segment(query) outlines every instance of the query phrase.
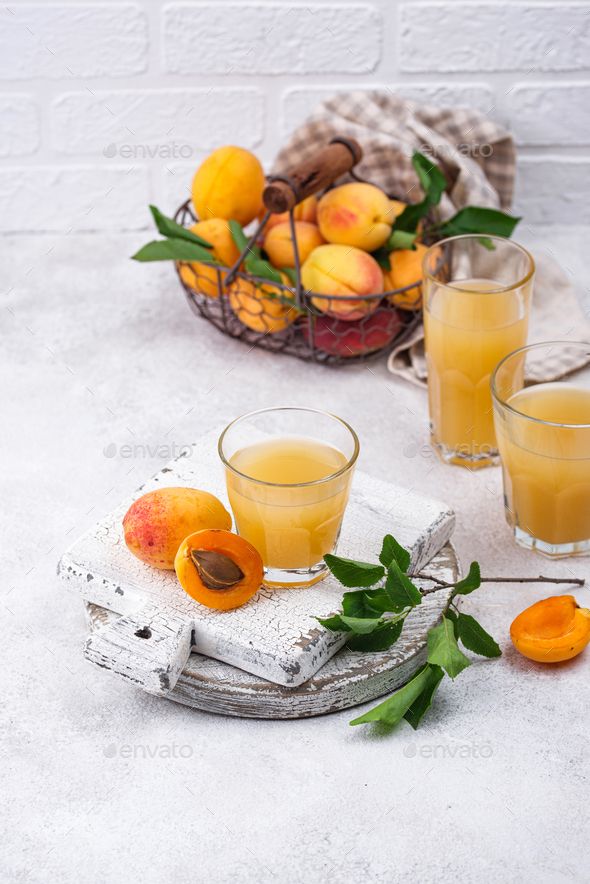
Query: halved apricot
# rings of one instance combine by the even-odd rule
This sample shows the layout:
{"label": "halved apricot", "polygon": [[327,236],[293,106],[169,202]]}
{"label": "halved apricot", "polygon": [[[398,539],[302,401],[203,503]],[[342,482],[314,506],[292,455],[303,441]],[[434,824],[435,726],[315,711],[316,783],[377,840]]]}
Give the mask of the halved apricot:
{"label": "halved apricot", "polygon": [[573,658],[583,650],[590,641],[590,610],[579,607],[574,597],[570,595],[562,595],[548,598],[540,601],[527,608],[516,617],[510,628],[510,635],[515,648],[526,657],[537,662],[559,662]]}
{"label": "halved apricot", "polygon": [[229,610],[245,604],[259,589],[263,579],[263,562],[257,550],[245,539],[228,531],[219,529],[208,529],[193,533],[184,539],[178,550],[174,565],[181,586],[191,597],[208,608],[220,610]]}

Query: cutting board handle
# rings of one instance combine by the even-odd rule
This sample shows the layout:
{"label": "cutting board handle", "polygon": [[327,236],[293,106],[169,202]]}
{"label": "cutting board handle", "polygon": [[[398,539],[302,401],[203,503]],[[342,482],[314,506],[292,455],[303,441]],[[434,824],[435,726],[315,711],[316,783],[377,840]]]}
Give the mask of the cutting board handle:
{"label": "cutting board handle", "polygon": [[129,679],[151,693],[165,695],[173,689],[188,660],[191,650],[193,631],[193,624],[184,617],[180,617],[172,610],[149,605],[130,615],[122,617],[90,636],[86,643],[84,652],[86,659]]}

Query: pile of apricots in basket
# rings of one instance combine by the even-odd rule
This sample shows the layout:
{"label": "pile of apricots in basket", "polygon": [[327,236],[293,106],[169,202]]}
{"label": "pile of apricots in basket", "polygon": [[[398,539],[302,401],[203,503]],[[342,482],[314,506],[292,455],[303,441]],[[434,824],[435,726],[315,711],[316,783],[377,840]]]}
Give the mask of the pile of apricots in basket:
{"label": "pile of apricots in basket", "polygon": [[[127,511],[122,522],[124,540],[130,552],[148,566],[162,570],[174,570],[184,591],[198,603],[210,609],[226,612],[254,600],[264,578],[263,561],[258,551],[248,541],[231,531],[232,518],[220,500],[209,492],[186,487],[165,487],[148,492],[136,500]],[[577,656],[590,643],[590,610],[580,607],[572,595],[563,595],[542,600],[525,609],[511,624],[510,637],[515,648],[527,658],[540,663],[559,663]]]}
{"label": "pile of apricots in basket", "polygon": [[[355,355],[369,331],[373,349],[378,349],[395,336],[402,323],[396,312],[383,306],[412,312],[421,306],[422,260],[427,247],[417,240],[411,248],[391,250],[383,255],[394,221],[407,205],[391,198],[373,183],[353,182],[333,187],[322,195],[308,197],[294,208],[295,234],[301,269],[301,283],[306,292],[322,294],[329,297],[311,296],[311,303],[321,318],[328,320],[323,336],[321,321],[316,333],[316,346],[330,348],[337,339],[329,330],[337,320],[339,337],[345,336],[344,355]],[[196,171],[192,185],[192,204],[197,220],[189,229],[211,245],[213,257],[226,269],[234,266],[242,250],[233,226],[237,222],[242,228],[262,220],[264,213],[262,196],[266,181],[259,159],[243,147],[226,146],[212,152]],[[287,290],[272,282],[258,282],[239,276],[226,287],[230,306],[238,321],[254,331],[273,335],[284,331],[301,316]],[[284,286],[294,288],[295,255],[289,214],[271,214],[261,233],[258,247],[261,258],[275,270]],[[200,261],[179,263],[178,269],[183,284],[209,298],[218,298],[225,271],[219,276],[217,267]],[[382,299],[374,296],[404,288]],[[379,263],[373,253],[381,251]]]}

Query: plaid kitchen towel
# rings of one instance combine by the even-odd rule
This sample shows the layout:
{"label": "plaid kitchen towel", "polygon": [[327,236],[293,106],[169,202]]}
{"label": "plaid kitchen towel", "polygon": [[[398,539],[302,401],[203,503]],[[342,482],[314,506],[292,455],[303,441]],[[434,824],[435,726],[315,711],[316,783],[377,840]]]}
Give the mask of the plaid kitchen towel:
{"label": "plaid kitchen towel", "polygon": [[[285,174],[300,162],[310,158],[334,137],[353,137],[362,145],[363,158],[355,168],[356,175],[377,185],[394,197],[406,202],[417,202],[421,197],[419,181],[411,163],[412,153],[417,150],[433,159],[445,173],[449,186],[441,201],[440,212],[444,219],[468,204],[509,210],[512,202],[517,153],[510,133],[478,111],[467,108],[445,108],[426,105],[402,98],[388,88],[378,90],[341,92],[324,101],[295,131],[277,157],[272,173]],[[531,341],[564,339],[590,340],[590,329],[566,275],[555,263],[543,256],[537,263],[531,322]],[[418,327],[412,338],[393,350],[388,361],[390,372],[421,385],[426,381],[422,327]],[[580,367],[572,353],[565,348],[556,348],[554,361],[538,367],[537,380],[554,380]]]}

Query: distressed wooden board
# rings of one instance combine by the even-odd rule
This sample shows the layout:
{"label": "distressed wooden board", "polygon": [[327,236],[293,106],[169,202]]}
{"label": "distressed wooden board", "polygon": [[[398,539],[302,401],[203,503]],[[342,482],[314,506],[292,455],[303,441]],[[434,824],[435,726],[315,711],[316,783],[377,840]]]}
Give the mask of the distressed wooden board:
{"label": "distressed wooden board", "polygon": [[[342,649],[302,686],[290,688],[276,685],[221,662],[192,652],[174,688],[166,695],[168,699],[203,711],[240,717],[271,719],[296,719],[329,713],[370,701],[395,690],[406,682],[426,660],[426,635],[429,628],[436,624],[448,600],[448,590],[441,590],[424,598],[422,605],[409,616],[400,639],[389,651],[376,653],[360,653]],[[448,583],[458,579],[459,571],[456,554],[450,543],[429,564],[428,571]],[[114,621],[118,615],[86,602],[87,621],[91,632],[95,633]]]}
{"label": "distressed wooden board", "polygon": [[[208,489],[227,504],[223,471],[216,450],[218,431],[208,435],[171,463],[75,543],[63,556],[58,569],[71,588],[86,600],[123,615],[106,629],[90,637],[85,652],[88,659],[133,681],[156,693],[168,693],[185,667],[191,648],[280,685],[296,686],[305,682],[342,646],[344,638],[321,627],[315,617],[328,615],[338,609],[343,588],[330,576],[314,586],[303,589],[262,589],[246,606],[229,612],[215,612],[197,604],[180,587],[174,573],[153,569],[130,554],[124,542],[121,521],[131,501],[147,491],[162,486],[187,486]],[[411,550],[413,566],[422,567],[449,539],[454,526],[454,514],[447,506],[356,472],[338,550],[340,554],[354,558],[377,559],[383,534],[391,531]]]}

